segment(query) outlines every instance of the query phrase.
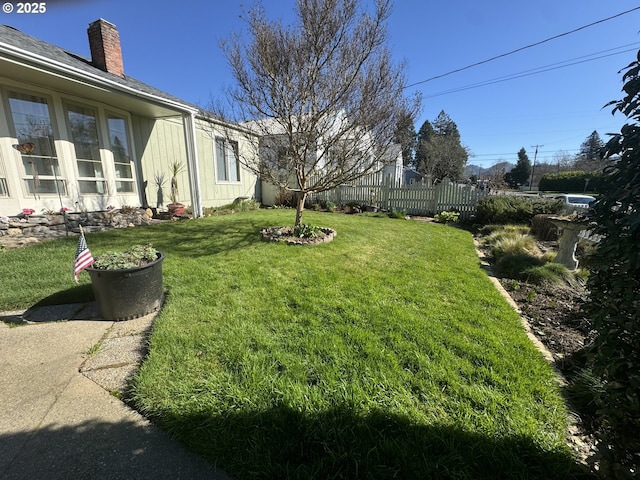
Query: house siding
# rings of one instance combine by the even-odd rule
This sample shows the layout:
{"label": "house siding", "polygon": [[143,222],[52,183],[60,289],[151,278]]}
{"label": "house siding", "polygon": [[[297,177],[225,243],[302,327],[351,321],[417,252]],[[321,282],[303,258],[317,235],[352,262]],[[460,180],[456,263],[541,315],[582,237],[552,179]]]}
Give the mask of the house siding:
{"label": "house siding", "polygon": [[[152,119],[139,116],[133,116],[136,146],[139,156],[142,202],[146,201],[148,206],[163,208],[170,202],[169,198],[172,164],[175,160],[186,164],[187,159],[184,132],[180,118],[160,119]],[[178,201],[186,204],[190,203],[190,192],[187,172],[186,171],[178,177]],[[160,196],[155,180],[156,175],[164,175],[164,185]]]}
{"label": "house siding", "polygon": [[[186,156],[184,129],[179,118],[161,119],[151,119],[133,115],[136,149],[141,152],[139,164],[141,168],[140,176],[143,186],[146,180],[145,196],[150,206],[164,208],[169,201],[169,189],[171,174],[171,165],[174,160],[185,162]],[[215,138],[224,134],[203,120],[198,120],[196,124],[197,151],[199,164],[201,199],[203,207],[215,207],[231,203],[237,199],[246,197],[261,200],[256,193],[257,178],[253,173],[241,167],[240,182],[220,182],[217,178],[215,152]],[[190,192],[187,171],[178,177],[178,199],[181,203],[190,204]],[[162,204],[159,204],[158,188],[155,181],[156,174],[164,174],[165,183],[162,195]],[[247,141],[239,136],[237,140],[239,149],[247,149]]]}
{"label": "house siding", "polygon": [[[229,204],[241,198],[252,198],[260,201],[260,195],[257,189],[257,177],[240,164],[240,182],[227,182],[219,180],[216,168],[216,155],[215,142],[216,138],[223,138],[225,134],[217,127],[200,120],[198,124],[197,136],[199,163],[200,163],[202,202],[204,207],[215,207]],[[238,143],[239,157],[244,158],[251,147],[244,135],[232,136]]]}

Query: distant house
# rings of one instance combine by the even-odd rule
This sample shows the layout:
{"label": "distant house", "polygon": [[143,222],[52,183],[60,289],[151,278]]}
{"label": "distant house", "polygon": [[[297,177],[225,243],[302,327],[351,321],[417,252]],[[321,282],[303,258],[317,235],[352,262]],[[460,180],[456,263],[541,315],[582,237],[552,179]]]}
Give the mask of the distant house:
{"label": "distant house", "polygon": [[404,167],[403,172],[403,183],[406,185],[411,185],[415,183],[421,182],[424,180],[424,176],[411,167]]}
{"label": "distant house", "polygon": [[401,145],[397,144],[392,144],[389,148],[387,155],[384,160],[385,165],[382,171],[382,175],[385,181],[390,181],[393,185],[397,184],[403,180],[403,162]]}
{"label": "distant house", "polygon": [[[317,135],[314,145],[308,148],[307,165],[307,172],[311,181],[318,179],[329,169],[335,170],[337,165],[349,165],[349,159],[357,166],[359,159],[372,154],[372,137],[367,131],[358,131],[358,135],[354,135],[355,130],[342,126],[348,122],[343,111],[334,115],[328,116],[322,126],[322,134]],[[283,124],[275,119],[247,122],[243,126],[252,131],[259,137],[259,158],[262,163],[274,167],[287,164],[285,157],[288,153],[289,136]],[[381,160],[365,177],[379,186],[386,180],[394,184],[401,181],[403,168],[402,153],[400,145],[393,144],[388,146]],[[297,185],[296,180],[289,169],[281,171],[278,179],[282,185],[277,185],[263,180],[261,188],[263,204],[270,205],[277,203],[283,184],[293,187]],[[349,131],[348,136],[342,137],[344,131]],[[356,171],[362,171],[356,167]]]}
{"label": "distant house", "polygon": [[179,179],[179,201],[192,206],[194,215],[200,216],[204,206],[216,206],[232,202],[235,198],[259,196],[257,178],[241,166],[239,157],[248,147],[247,142],[258,141],[244,135],[229,139],[228,128],[200,114],[197,107],[127,76],[124,67],[118,31],[111,23],[101,19],[91,23],[87,31],[92,59],[87,59],[23,33],[9,26],[0,26],[0,215],[13,215],[25,209],[57,211],[62,207],[72,210],[102,210],[110,206],[161,206],[168,203],[170,167],[174,161],[183,162],[188,169]]}

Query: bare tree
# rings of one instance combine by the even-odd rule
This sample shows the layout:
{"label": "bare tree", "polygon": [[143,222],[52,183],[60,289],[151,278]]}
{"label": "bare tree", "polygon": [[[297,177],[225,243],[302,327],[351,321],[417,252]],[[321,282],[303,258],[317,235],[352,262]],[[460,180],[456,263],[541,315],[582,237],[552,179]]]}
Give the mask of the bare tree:
{"label": "bare tree", "polygon": [[249,132],[260,137],[259,152],[247,150],[239,153],[241,163],[262,179],[297,194],[296,226],[301,223],[305,200],[308,194],[325,191],[382,169],[400,119],[409,112],[416,113],[420,102],[417,96],[410,101],[403,94],[404,78],[402,64],[394,64],[386,44],[386,21],[390,14],[390,0],[376,0],[374,13],[367,13],[356,0],[297,0],[296,19],[292,26],[283,26],[280,21],[269,21],[262,6],[255,6],[246,16],[249,33],[248,42],[239,33],[221,43],[237,85],[228,90],[226,111],[216,110],[216,114],[226,121],[243,124]]}
{"label": "bare tree", "polygon": [[566,171],[570,170],[573,168],[575,161],[574,157],[567,152],[568,151],[560,150],[553,155],[553,162],[557,167],[557,172]]}

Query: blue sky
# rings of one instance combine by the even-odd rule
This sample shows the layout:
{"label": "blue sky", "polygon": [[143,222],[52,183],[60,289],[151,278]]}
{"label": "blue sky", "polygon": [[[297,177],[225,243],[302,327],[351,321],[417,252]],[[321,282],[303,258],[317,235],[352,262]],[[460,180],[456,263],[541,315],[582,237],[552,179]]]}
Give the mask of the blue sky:
{"label": "blue sky", "polygon": [[[442,109],[457,123],[463,142],[475,156],[468,162],[486,167],[503,160],[515,162],[519,148],[524,147],[533,160],[535,145],[539,145],[538,161],[553,161],[558,152],[576,153],[582,143],[594,129],[606,140],[606,133],[618,132],[626,119],[602,108],[607,102],[620,98],[622,83],[618,71],[634,60],[640,47],[640,9],[622,16],[502,58],[409,88],[408,92],[419,90],[423,96],[423,108],[416,122],[416,131],[425,119],[433,120]],[[45,14],[0,13],[0,22],[84,56],[90,57],[86,31],[88,24],[101,17],[115,24],[120,32],[126,74],[189,102],[205,105],[212,96],[219,96],[233,81],[219,46],[219,40],[246,28],[240,17],[242,8],[252,6],[252,1],[83,0],[49,1]],[[640,3],[628,0],[605,2],[601,0],[539,0],[535,2],[456,0],[445,2],[396,0],[388,26],[389,44],[397,60],[405,60],[408,84],[419,82],[564,33],[638,7]],[[263,0],[268,17],[290,22],[295,0]],[[487,81],[490,85],[468,88]],[[502,78],[520,76],[505,82]]]}

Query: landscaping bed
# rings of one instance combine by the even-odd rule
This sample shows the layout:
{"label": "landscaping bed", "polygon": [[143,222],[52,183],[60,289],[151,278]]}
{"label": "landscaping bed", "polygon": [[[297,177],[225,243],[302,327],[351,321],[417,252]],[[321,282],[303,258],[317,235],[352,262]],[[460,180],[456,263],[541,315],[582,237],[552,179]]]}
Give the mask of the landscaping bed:
{"label": "landscaping bed", "polygon": [[590,333],[589,323],[582,313],[581,308],[586,298],[586,291],[582,289],[564,289],[552,286],[534,285],[503,278],[499,281],[518,305],[523,315],[531,327],[533,332],[553,355],[557,365],[563,373],[568,374],[571,368],[571,358],[578,352],[583,349],[588,340]]}
{"label": "landscaping bed", "polygon": [[[590,343],[593,333],[590,322],[584,315],[582,308],[587,299],[588,293],[585,288],[585,281],[579,278],[570,285],[561,285],[550,283],[532,283],[518,279],[498,275],[498,279],[505,290],[517,305],[523,318],[530,327],[531,331],[551,354],[556,368],[566,384],[563,388],[574,422],[570,427],[569,443],[583,463],[588,463],[587,459],[595,453],[595,440],[591,430],[593,411],[589,398],[575,399],[575,392],[581,389],[582,375],[585,367],[584,348]],[[554,252],[557,248],[557,241],[537,240],[536,244],[541,252]],[[484,250],[484,257],[491,260],[489,250]],[[478,240],[480,245],[484,244],[482,235]]]}

